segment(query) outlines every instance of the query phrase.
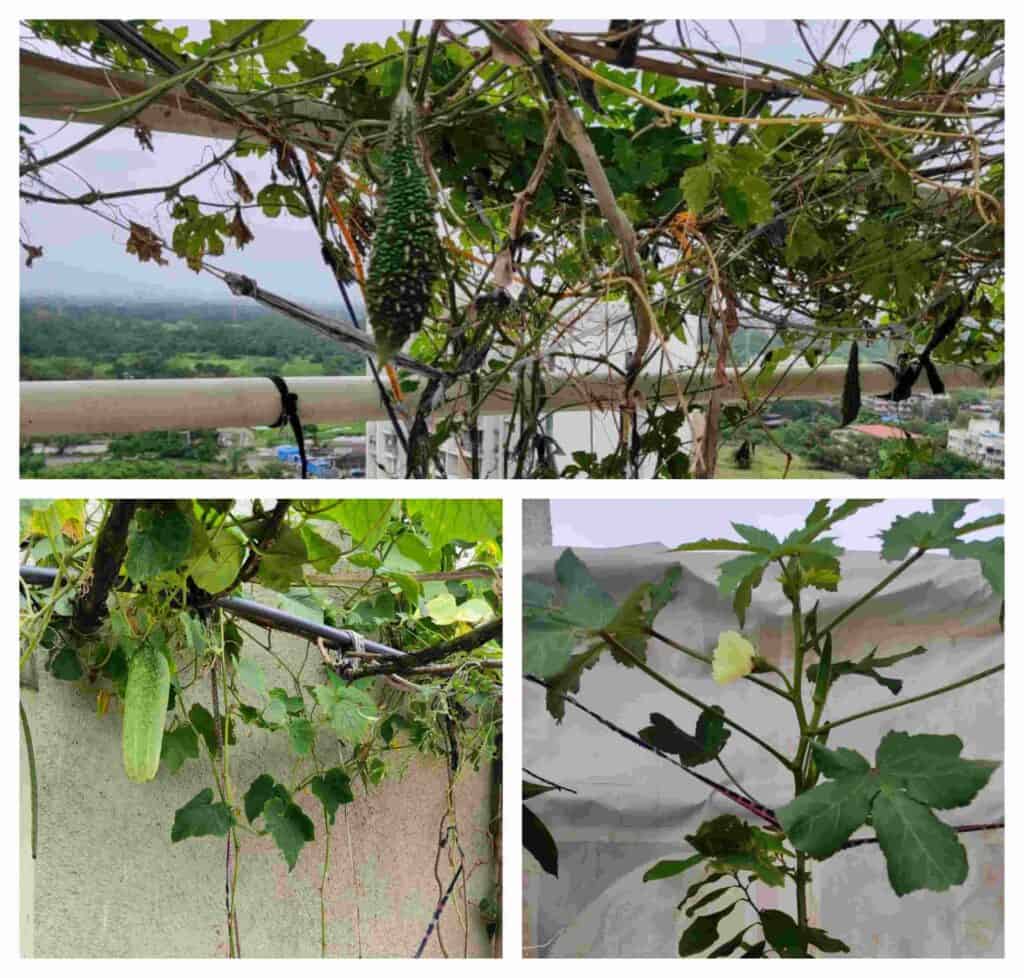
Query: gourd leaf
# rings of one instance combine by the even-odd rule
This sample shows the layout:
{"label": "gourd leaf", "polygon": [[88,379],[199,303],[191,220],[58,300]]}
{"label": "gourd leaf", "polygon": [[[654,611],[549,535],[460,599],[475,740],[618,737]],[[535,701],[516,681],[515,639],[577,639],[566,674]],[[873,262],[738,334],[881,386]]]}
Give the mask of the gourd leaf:
{"label": "gourd leaf", "polygon": [[187,804],[178,809],[175,813],[171,836],[172,842],[177,842],[192,837],[213,836],[224,837],[234,821],[230,808],[223,802],[213,803],[213,792],[211,788],[206,788],[193,797]]}
{"label": "gourd leaf", "polygon": [[297,804],[275,795],[266,803],[263,813],[268,830],[284,856],[290,871],[294,868],[299,854],[303,846],[315,838],[314,826],[311,820]]}

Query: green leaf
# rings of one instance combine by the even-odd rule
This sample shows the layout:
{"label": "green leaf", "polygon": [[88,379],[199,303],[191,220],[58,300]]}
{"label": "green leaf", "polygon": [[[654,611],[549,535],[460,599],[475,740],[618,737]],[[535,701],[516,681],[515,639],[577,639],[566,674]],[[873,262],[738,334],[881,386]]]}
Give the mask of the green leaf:
{"label": "green leaf", "polygon": [[869,820],[874,827],[887,862],[890,881],[899,895],[923,888],[942,890],[966,878],[966,857],[954,831],[936,818],[930,807],[949,808],[967,805],[988,782],[997,764],[960,758],[963,744],[956,735],[913,735],[890,731],[876,750],[875,769],[870,771],[864,758],[849,749],[830,751],[819,745],[812,745],[817,765],[825,775],[836,778],[800,795],[776,813],[794,847],[823,859],[836,851],[858,826]]}
{"label": "green leaf", "polygon": [[711,891],[705,894],[698,900],[687,908],[685,912],[687,916],[692,918],[699,910],[715,901],[725,894],[736,888],[735,884],[730,884]]}
{"label": "green leaf", "polygon": [[[220,751],[213,717],[205,707],[197,703],[191,707],[189,714],[189,722],[203,738],[211,754],[217,755]],[[232,745],[236,743],[233,723],[226,724],[228,736],[228,744]]]}
{"label": "green leaf", "polygon": [[850,947],[840,940],[829,935],[823,929],[807,927],[804,932],[808,943],[828,953],[850,953]]}
{"label": "green leaf", "polygon": [[736,523],[732,523],[734,530],[746,541],[759,550],[771,553],[777,550],[781,544],[775,536],[769,532],[753,526]]}
{"label": "green leaf", "polygon": [[335,767],[313,778],[311,785],[311,791],[322,803],[327,813],[330,824],[334,824],[336,812],[341,805],[351,803],[354,799],[351,787],[350,779],[343,769]]}
{"label": "green leaf", "polygon": [[988,540],[950,543],[948,548],[950,556],[957,559],[978,559],[983,576],[998,597],[1005,598],[1004,577],[1004,537],[999,537]]}
{"label": "green leaf", "polygon": [[270,546],[264,549],[256,577],[257,582],[278,591],[287,591],[292,584],[304,581],[304,566],[308,558],[305,540],[299,532],[290,526],[285,525],[281,527]]}
{"label": "green leaf", "polygon": [[871,802],[880,787],[878,778],[868,772],[823,783],[796,797],[790,803],[776,811],[777,818],[795,847],[819,859],[824,859],[839,850],[857,828],[863,825],[868,816]]}
{"label": "green leaf", "polygon": [[541,819],[524,805],[522,811],[523,833],[523,845],[531,853],[541,866],[544,871],[553,876],[558,877],[558,857],[557,846],[553,837]]}
{"label": "green leaf", "polygon": [[236,666],[238,678],[244,685],[261,694],[266,693],[265,677],[261,666],[253,660],[248,658],[244,658],[239,660]]}
{"label": "green leaf", "polygon": [[175,570],[187,558],[191,544],[192,527],[184,514],[177,510],[157,510],[145,508],[138,511],[135,518],[136,526],[128,541],[125,569],[129,578],[135,582],[148,580],[164,572]]}
{"label": "green leaf", "polygon": [[[878,667],[884,668],[895,664],[904,659],[926,653],[927,649],[921,645],[905,652],[885,657],[876,657],[877,647],[861,660],[831,663],[829,685],[842,677],[858,675],[870,678],[889,689],[894,695],[898,695],[902,689],[903,681],[882,675],[876,671]],[[808,667],[806,674],[811,683],[816,680],[819,666],[815,664]]]}
{"label": "green leaf", "polygon": [[679,957],[686,957],[701,953],[711,947],[718,940],[718,928],[721,922],[733,909],[741,901],[737,901],[714,913],[700,917],[688,926],[681,936],[678,947]]}
{"label": "green leaf", "polygon": [[941,891],[965,881],[968,869],[966,853],[954,830],[937,819],[927,807],[906,794],[888,786],[884,786],[875,800],[872,810],[873,824],[886,860],[888,876],[893,889],[900,896],[919,889]]}
{"label": "green leaf", "polygon": [[267,827],[286,860],[290,871],[294,868],[299,854],[303,846],[315,838],[314,824],[301,808],[293,802],[286,802],[280,797],[273,797],[267,802],[263,813]]}
{"label": "green leaf", "polygon": [[671,549],[675,551],[689,552],[702,551],[740,551],[750,553],[759,553],[763,552],[760,547],[750,544],[723,538],[705,538],[691,543],[681,544]]}
{"label": "green leaf", "polygon": [[212,593],[218,593],[230,587],[235,580],[247,553],[247,543],[243,536],[232,528],[228,528],[221,531],[193,564],[190,573],[195,584],[203,590]]}
{"label": "green leaf", "polygon": [[692,767],[714,760],[721,752],[729,738],[731,732],[725,727],[722,708],[712,707],[702,712],[697,722],[695,735],[688,734],[675,725],[673,721],[658,713],[650,714],[651,725],[638,731],[640,738],[663,752],[678,755],[682,764]]}
{"label": "green leaf", "polygon": [[602,629],[614,620],[617,609],[613,600],[596,582],[570,547],[560,555],[555,567],[557,579],[565,590],[565,602],[562,612],[566,620],[580,627],[595,631]]}
{"label": "green leaf", "polygon": [[883,738],[876,753],[876,764],[885,782],[905,789],[916,800],[933,808],[948,809],[967,805],[988,782],[998,765],[994,762],[964,759],[959,757],[964,745],[957,735],[910,734],[892,731]]}
{"label": "green leaf", "polygon": [[172,842],[176,842],[193,837],[209,836],[224,837],[234,822],[229,806],[221,802],[213,803],[213,790],[207,787],[193,797],[187,804],[175,812],[171,836]]}
{"label": "green leaf", "polygon": [[67,681],[76,681],[82,678],[84,671],[75,649],[68,645],[64,645],[50,663],[49,670],[56,679]]}
{"label": "green leaf", "polygon": [[522,598],[524,609],[546,609],[550,607],[555,597],[554,591],[549,587],[541,582],[531,578],[524,578],[522,586]]}
{"label": "green leaf", "polygon": [[914,549],[928,549],[946,547],[958,541],[955,526],[963,517],[970,500],[933,500],[933,513],[919,512],[896,518],[888,529],[880,535],[882,541],[881,556],[888,561],[902,560]]}
{"label": "green leaf", "polygon": [[848,748],[829,749],[815,741],[811,741],[811,748],[814,759],[819,771],[826,777],[836,779],[849,775],[860,775],[867,774],[870,770],[870,765],[866,758],[856,751]]}
{"label": "green leaf", "polygon": [[745,626],[745,615],[751,601],[753,591],[760,583],[771,557],[759,553],[732,559],[719,566],[718,590],[725,597],[733,594],[733,607],[741,627]]}
{"label": "green leaf", "polygon": [[338,546],[320,535],[307,524],[303,524],[299,531],[305,545],[308,562],[317,570],[323,573],[328,573],[334,566],[341,556],[342,551]]}
{"label": "green leaf", "polygon": [[246,817],[250,824],[262,815],[267,802],[272,798],[280,798],[286,803],[292,800],[286,788],[276,782],[271,775],[263,773],[253,781],[244,798],[244,810]]}
{"label": "green leaf", "polygon": [[331,675],[329,684],[315,687],[314,691],[318,704],[325,710],[331,727],[340,740],[351,746],[356,746],[364,741],[377,718],[376,705],[372,697],[364,690],[354,685],[345,685],[338,677]]}
{"label": "green leaf", "polygon": [[680,186],[686,198],[688,210],[695,214],[699,214],[711,199],[714,181],[712,172],[707,163],[688,167],[680,181]]}
{"label": "green leaf", "polygon": [[288,729],[290,745],[297,756],[308,756],[311,752],[315,736],[313,724],[304,717],[293,717],[288,720]]}
{"label": "green leaf", "polygon": [[524,801],[556,789],[551,785],[545,785],[523,780],[522,785],[522,797]]}
{"label": "green leaf", "polygon": [[524,625],[524,670],[543,678],[549,678],[562,672],[569,665],[575,643],[574,635],[571,626],[561,621],[544,619],[536,620],[530,619]]}
{"label": "green leaf", "polygon": [[803,956],[806,951],[806,936],[802,933],[798,924],[794,919],[784,912],[774,909],[759,910],[759,915],[765,938],[770,945],[782,956]]}
{"label": "green leaf", "polygon": [[340,501],[329,509],[318,514],[317,518],[336,522],[347,531],[354,545],[365,551],[373,550],[384,534],[392,515],[396,512],[397,505],[393,500],[354,499]]}
{"label": "green leaf", "polygon": [[161,760],[172,774],[177,773],[187,759],[194,759],[199,757],[198,738],[191,726],[181,725],[164,733],[161,749]]}
{"label": "green leaf", "polygon": [[683,860],[661,860],[644,873],[643,882],[655,881],[672,877],[682,873],[703,861],[706,857],[699,854]]}
{"label": "green leaf", "polygon": [[452,541],[475,543],[500,538],[502,531],[502,503],[500,499],[459,499],[437,500],[405,500],[406,511],[412,516],[419,515],[435,549],[439,548]]}
{"label": "green leaf", "polygon": [[751,924],[741,930],[733,937],[724,942],[707,957],[712,958],[729,957],[736,950],[740,947],[747,932],[753,925]]}

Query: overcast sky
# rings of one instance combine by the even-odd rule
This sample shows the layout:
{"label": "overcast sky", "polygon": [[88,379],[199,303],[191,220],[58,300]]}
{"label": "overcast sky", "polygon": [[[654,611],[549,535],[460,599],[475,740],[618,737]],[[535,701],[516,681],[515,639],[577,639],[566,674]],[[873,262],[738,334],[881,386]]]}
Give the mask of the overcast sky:
{"label": "overcast sky", "polygon": [[[22,294],[102,295],[156,299],[180,296],[228,299],[227,289],[209,275],[197,275],[171,255],[168,267],[139,262],[124,252],[126,232],[77,206],[21,205],[23,240],[45,248],[45,256],[30,269],[21,268]],[[241,254],[230,243],[219,265],[249,275],[267,288],[298,300],[337,303],[338,294],[307,221],[288,218],[267,219],[255,208],[244,212],[256,238]],[[130,129],[117,129],[69,161],[78,174],[101,191],[169,183],[225,148],[219,141],[173,134],[154,133],[154,154],[141,150]],[[808,59],[790,21],[702,21],[700,27],[723,48],[744,54],[803,69]],[[382,41],[401,28],[401,21],[316,21],[307,31],[308,40],[334,60],[347,42]],[[34,130],[37,152],[43,156],[81,139],[92,127],[37,119],[22,120]],[[168,238],[173,227],[160,196],[150,196],[121,206],[122,216],[149,225]],[[184,189],[203,200],[234,201],[234,196],[221,178],[202,176]],[[269,181],[270,159],[247,158],[232,162],[256,191]],[[65,192],[78,194],[88,190],[67,168],[51,167],[45,176]],[[811,24],[808,34],[819,51],[835,31],[836,22],[827,21]],[[606,21],[555,21],[555,28],[602,31]],[[31,39],[19,28],[22,44],[52,56],[64,56],[56,48]],[[873,41],[865,32],[856,37],[849,56],[860,56]],[[192,37],[206,36],[206,22],[165,21],[171,26],[188,22]],[[666,23],[661,29],[674,39],[675,27]],[[695,45],[702,45],[696,33],[690,33]],[[695,31],[694,22],[686,22],[688,31]]]}
{"label": "overcast sky", "polygon": [[[814,502],[805,500],[551,500],[553,542],[555,546],[590,547],[619,547],[653,542],[672,547],[701,538],[739,538],[731,526],[734,521],[757,526],[780,537],[803,525]],[[931,509],[930,500],[889,500],[863,510],[840,522],[830,533],[847,550],[878,550],[881,546],[876,534],[889,526],[896,516]],[[985,500],[969,505],[966,514],[969,521],[1003,511],[1003,501]],[[968,539],[981,539],[1002,535],[1003,527],[979,532]]]}

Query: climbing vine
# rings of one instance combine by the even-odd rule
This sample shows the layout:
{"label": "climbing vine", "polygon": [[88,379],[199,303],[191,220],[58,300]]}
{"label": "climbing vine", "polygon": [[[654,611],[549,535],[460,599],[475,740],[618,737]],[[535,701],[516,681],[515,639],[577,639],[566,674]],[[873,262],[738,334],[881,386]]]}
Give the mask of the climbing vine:
{"label": "climbing vine", "polygon": [[[655,618],[674,600],[681,568],[672,566],[659,581],[639,583],[623,603],[614,602],[571,549],[564,550],[555,567],[557,590],[534,578],[524,580],[525,678],[546,689],[546,710],[560,723],[569,705],[646,751],[650,750],[728,800],[737,812],[711,818],[685,839],[689,849],[648,869],[643,881],[667,879],[700,869],[679,893],[687,922],[677,946],[681,956],[801,957],[851,951],[844,941],[811,924],[807,891],[814,861],[829,859],[854,846],[877,845],[891,889],[899,896],[921,890],[943,891],[966,881],[969,863],[959,833],[1001,828],[1003,823],[968,825],[946,822],[946,812],[968,805],[987,785],[999,761],[973,759],[969,733],[908,733],[890,718],[890,710],[957,691],[1002,673],[1002,663],[925,691],[913,688],[914,665],[928,648],[873,649],[858,659],[833,658],[833,640],[844,624],[929,552],[940,548],[956,559],[977,561],[986,583],[1001,600],[1004,594],[1004,539],[964,540],[969,533],[1003,524],[1001,515],[965,521],[966,501],[936,500],[931,510],[898,517],[881,535],[881,560],[897,565],[868,590],[824,621],[812,593],[839,589],[843,550],[827,531],[876,501],[854,500],[833,504],[825,499],[815,504],[803,526],[782,539],[756,526],[733,523],[737,538],[705,539],[676,547],[679,552],[712,551],[736,553],[718,566],[718,590],[732,604],[740,631],[722,631],[712,652],[693,648],[680,636],[659,632]],[[655,712],[645,728],[630,732],[592,711],[578,697],[587,672],[608,654],[622,667],[638,670],[699,712],[694,726]],[[754,731],[744,716],[700,699],[653,667],[647,653],[651,639],[702,664],[719,685],[741,680],[788,704],[794,722],[792,755],[777,745],[784,731]],[[790,649],[781,662],[768,661],[742,632],[752,595],[770,577],[779,583],[790,609]],[[792,794],[775,807],[751,795],[725,764],[726,750],[735,751],[739,742],[792,777]],[[842,717],[830,713],[830,696],[836,685],[868,680],[889,691],[888,701]],[[524,843],[546,872],[558,875],[558,845],[539,816],[524,808]],[[871,716],[880,734],[873,763],[842,742],[845,725]],[[757,885],[792,889],[796,915],[757,901]],[[573,789],[531,774],[524,787],[524,800],[552,791]],[[745,910],[739,931],[720,932],[723,922],[735,920]],[[853,836],[864,826],[875,834]]]}
{"label": "climbing vine", "polygon": [[[560,31],[544,21],[416,21],[382,43],[346,43],[340,52],[320,50],[307,40],[303,21],[213,21],[197,35],[157,21],[30,21],[25,44],[42,39],[104,68],[148,72],[148,87],[104,105],[114,118],[71,145],[52,153],[29,132],[21,132],[21,200],[30,205],[86,207],[124,230],[128,254],[163,265],[172,253],[197,270],[224,278],[228,260],[243,272],[248,210],[308,225],[339,288],[344,326],[356,326],[358,292],[379,322],[382,359],[408,337],[408,359],[374,375],[414,477],[440,472],[437,447],[450,436],[473,432],[483,407],[499,398],[513,416],[497,474],[512,477],[714,476],[720,436],[743,424],[758,426],[789,377],[813,372],[848,344],[886,342],[892,352],[893,400],[904,399],[917,382],[941,391],[944,364],[974,366],[989,381],[1001,376],[1003,356],[1003,22],[994,20],[793,22],[791,35],[806,57],[781,65],[717,43],[699,21],[616,21],[606,30]],[[181,179],[155,188],[70,187],[58,170],[117,125],[133,125],[142,148],[159,154],[159,141],[139,119],[148,107],[181,90],[238,135]],[[616,434],[612,451],[562,457],[549,423],[561,411],[578,405],[610,413]],[[856,353],[851,351],[843,418],[860,404]],[[142,222],[128,204],[155,195],[163,229]],[[41,229],[24,242],[28,265],[45,259],[45,234]],[[220,200],[203,200],[189,183],[212,177]],[[479,446],[470,438],[471,471],[480,472]]]}
{"label": "climbing vine", "polygon": [[[461,776],[497,759],[500,749],[502,604],[501,503],[488,500],[330,500],[30,501],[22,504],[21,666],[30,661],[95,698],[98,715],[123,712],[124,770],[126,792],[146,790],[128,783],[175,776],[186,764],[207,767],[210,784],[170,813],[158,830],[174,844],[209,835],[226,840],[225,910],[231,956],[243,953],[234,895],[245,837],[269,836],[291,872],[304,848],[321,833],[325,841],[321,896],[321,951],[326,954],[326,886],[332,829],[340,808],[352,802],[356,782],[368,792],[387,778],[401,776],[415,754],[443,757],[447,771],[445,823],[439,833],[438,861],[446,855],[462,882],[460,916],[469,929],[466,880],[477,867],[467,864],[458,836],[453,787]],[[286,776],[264,772],[247,784],[238,784],[233,755],[242,738],[257,729],[286,742],[292,765]],[[275,649],[274,634],[282,631],[308,639],[301,657]],[[33,780],[45,785],[46,771],[37,769],[23,709]],[[297,801],[306,794],[320,804],[316,823]],[[274,685],[261,663],[270,658],[285,683]],[[491,916],[499,898],[492,893],[486,912]]]}

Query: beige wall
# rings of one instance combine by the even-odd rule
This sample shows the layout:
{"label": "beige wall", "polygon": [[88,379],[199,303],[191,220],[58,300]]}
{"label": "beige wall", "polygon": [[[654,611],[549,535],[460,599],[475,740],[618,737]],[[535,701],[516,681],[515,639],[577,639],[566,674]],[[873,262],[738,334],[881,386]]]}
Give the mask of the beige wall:
{"label": "beige wall", "polygon": [[[23,684],[22,694],[33,733],[39,780],[39,852],[34,863],[29,852],[28,776],[22,749],[22,954],[43,957],[223,957],[227,947],[224,906],[224,839],[169,840],[174,811],[212,783],[205,759],[189,761],[176,776],[162,769],[154,782],[138,786],[127,781],[122,769],[119,713],[97,717],[94,694],[40,672],[37,692]],[[443,761],[418,759],[401,779],[390,778],[367,794],[357,785],[355,802],[340,809],[331,835],[327,898],[327,951],[330,956],[413,956],[440,896],[433,869],[439,828],[446,804],[447,773]],[[241,946],[244,957],[304,957],[320,955],[320,883],[325,841],[319,802],[303,793],[300,801],[316,825],[317,841],[304,848],[291,874],[271,839],[243,834],[237,901]],[[488,826],[492,804],[490,770],[463,775],[454,796],[468,874],[468,919],[460,884],[443,914],[441,932],[449,956],[485,956],[492,952],[475,903],[492,891],[494,870]],[[283,737],[255,730],[232,749],[235,790],[239,797],[264,770],[289,783],[292,758]],[[305,655],[303,641],[279,636],[274,651],[288,659]],[[446,886],[455,866],[445,848],[438,872]],[[270,659],[261,659],[271,685],[278,682]],[[425,956],[441,956],[433,936]],[[335,749],[331,738],[324,738],[322,757]]]}

